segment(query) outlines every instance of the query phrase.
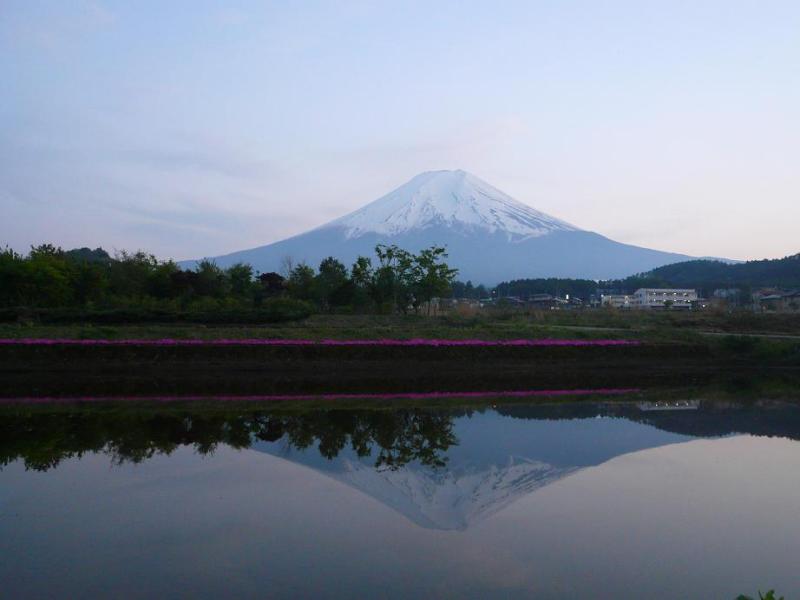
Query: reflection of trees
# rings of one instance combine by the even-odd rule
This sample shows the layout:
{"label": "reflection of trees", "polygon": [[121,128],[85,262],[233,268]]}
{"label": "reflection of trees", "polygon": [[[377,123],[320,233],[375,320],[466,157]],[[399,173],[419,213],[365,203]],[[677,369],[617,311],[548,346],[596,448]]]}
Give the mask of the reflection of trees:
{"label": "reflection of trees", "polygon": [[349,445],[361,458],[376,454],[376,467],[395,469],[411,461],[417,461],[430,466],[444,466],[446,459],[442,454],[456,442],[451,414],[433,411],[411,409],[384,411],[352,410],[332,410],[303,413],[161,411],[143,408],[136,412],[88,409],[71,412],[8,412],[0,414],[0,467],[21,458],[27,468],[44,471],[55,467],[63,460],[80,456],[88,452],[103,452],[109,454],[115,464],[142,462],[159,454],[169,454],[181,446],[191,446],[200,454],[210,454],[221,444],[240,449],[249,447],[254,440],[275,441],[284,438],[293,448],[304,449],[317,445],[321,455],[331,460]]}
{"label": "reflection of trees", "polygon": [[376,466],[394,469],[414,460],[430,466],[443,466],[446,459],[440,454],[457,442],[452,430],[452,415],[437,412],[418,410],[397,410],[393,411],[321,411],[306,415],[284,416],[268,438],[255,436],[270,441],[277,439],[285,433],[290,444],[299,449],[308,448],[318,439],[320,453],[327,458],[332,459],[349,444],[360,457],[370,456],[376,447],[378,451]]}

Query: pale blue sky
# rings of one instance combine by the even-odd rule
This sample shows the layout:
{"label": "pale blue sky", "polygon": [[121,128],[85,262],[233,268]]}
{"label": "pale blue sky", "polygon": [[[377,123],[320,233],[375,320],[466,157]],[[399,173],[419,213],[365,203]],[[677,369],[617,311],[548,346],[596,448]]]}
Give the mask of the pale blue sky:
{"label": "pale blue sky", "polygon": [[776,257],[800,251],[800,1],[694,1],[358,2],[66,1],[0,0],[0,243],[19,249],[46,240],[68,247],[144,248],[177,259],[217,254],[268,243],[313,227],[369,202],[422,171],[447,168],[467,169],[523,202],[575,224],[625,242],[691,254],[747,258]]}

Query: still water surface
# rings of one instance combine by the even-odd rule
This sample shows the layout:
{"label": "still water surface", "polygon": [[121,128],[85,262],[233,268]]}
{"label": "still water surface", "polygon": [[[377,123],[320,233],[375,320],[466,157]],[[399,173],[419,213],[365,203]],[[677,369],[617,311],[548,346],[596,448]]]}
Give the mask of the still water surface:
{"label": "still water surface", "polygon": [[408,597],[609,598],[730,598],[770,587],[793,599],[800,591],[800,407],[792,404],[701,404],[683,411],[621,403],[494,407],[480,410],[403,408],[389,410],[225,411],[156,408],[115,410],[0,411],[0,596],[12,598],[183,597],[297,598]]}

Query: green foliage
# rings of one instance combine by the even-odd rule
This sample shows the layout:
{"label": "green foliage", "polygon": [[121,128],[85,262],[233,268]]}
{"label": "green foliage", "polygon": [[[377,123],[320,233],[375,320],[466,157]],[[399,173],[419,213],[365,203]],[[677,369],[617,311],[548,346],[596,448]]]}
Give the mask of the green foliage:
{"label": "green foliage", "polygon": [[430,302],[433,298],[447,295],[450,291],[451,285],[457,273],[457,269],[452,269],[440,259],[448,256],[443,247],[432,247],[421,251],[419,255],[414,257],[412,270],[413,276],[412,282],[413,298],[412,304],[416,313],[422,303],[427,303],[430,311]]}
{"label": "green foliage", "polygon": [[355,309],[363,309],[369,305],[371,296],[370,292],[373,282],[374,274],[371,260],[367,257],[359,256],[352,266],[351,271],[350,280],[352,287],[352,303]]}
{"label": "green foliage", "polygon": [[228,295],[231,290],[230,283],[225,272],[212,261],[208,260],[202,260],[198,265],[194,285],[196,292],[199,296],[204,296],[216,298],[222,298]]}
{"label": "green foliage", "polygon": [[245,298],[251,296],[254,292],[254,277],[253,268],[249,264],[237,263],[230,267],[226,271],[226,275],[230,283],[230,287],[232,295],[239,298]]}
{"label": "green foliage", "polygon": [[408,310],[411,293],[410,287],[411,279],[410,271],[413,263],[410,253],[394,245],[386,245],[378,244],[375,249],[379,262],[379,266],[376,271],[372,287],[374,301],[379,307],[387,304],[405,314]]}
{"label": "green foliage", "polygon": [[313,268],[305,264],[300,264],[292,269],[287,280],[287,290],[292,297],[302,300],[309,301],[313,300],[315,295],[315,289],[314,280],[315,276]]}
{"label": "green foliage", "polygon": [[352,283],[349,279],[346,266],[333,257],[329,257],[320,262],[319,272],[315,279],[314,289],[317,302],[323,310],[330,311],[334,308],[349,304],[352,297]]}
{"label": "green foliage", "polygon": [[444,248],[434,246],[414,254],[396,246],[377,245],[375,251],[379,264],[374,268],[371,258],[361,256],[356,259],[349,272],[343,264],[332,256],[321,261],[318,274],[309,265],[301,264],[290,269],[286,286],[289,295],[295,298],[314,302],[323,311],[332,312],[349,307],[356,310],[382,312],[399,312],[405,314],[411,309],[416,313],[435,298],[448,296],[457,271],[449,267],[443,260],[447,255]]}
{"label": "green foliage", "polygon": [[[252,309],[261,309],[262,314],[273,313],[282,321],[285,314],[301,315],[317,309],[326,312],[417,311],[434,297],[447,295],[456,272],[442,261],[446,254],[443,248],[428,248],[415,255],[395,246],[377,246],[379,268],[373,269],[370,258],[360,256],[350,270],[333,256],[320,262],[318,273],[304,263],[294,266],[289,258],[286,278],[276,273],[257,274],[249,264],[237,263],[224,270],[210,260],[201,260],[194,270],[184,270],[172,261],[160,261],[149,253],[120,251],[112,258],[104,250],[84,248],[66,251],[45,243],[31,249],[26,257],[7,248],[0,251],[0,308],[13,309],[11,313],[0,315],[4,318],[20,318],[25,314],[55,322],[84,315],[100,322],[134,322],[137,317],[145,321],[161,322],[170,314],[177,320],[201,313],[223,312],[229,315],[241,314],[245,322],[251,322]],[[294,302],[290,311],[288,303],[275,302],[284,298]]]}
{"label": "green foliage", "polygon": [[120,298],[141,298],[147,295],[150,276],[159,264],[155,256],[141,251],[130,253],[124,250],[117,253],[114,260],[110,263],[108,271],[109,286],[111,295]]}
{"label": "green foliage", "polygon": [[390,302],[392,307],[406,315],[410,307],[416,314],[424,303],[430,308],[430,302],[433,298],[448,296],[451,292],[451,287],[458,271],[449,267],[443,260],[447,255],[445,248],[434,246],[424,249],[415,255],[395,246],[378,245],[375,250],[379,261],[379,266],[372,276],[371,295],[376,305],[380,307]]}

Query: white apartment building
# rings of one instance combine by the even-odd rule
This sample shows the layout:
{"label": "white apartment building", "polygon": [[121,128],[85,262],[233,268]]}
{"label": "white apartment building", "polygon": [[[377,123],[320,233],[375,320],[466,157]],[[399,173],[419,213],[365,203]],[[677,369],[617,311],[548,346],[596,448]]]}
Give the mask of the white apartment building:
{"label": "white apartment building", "polygon": [[691,309],[692,303],[698,299],[698,295],[695,289],[664,289],[642,288],[636,291],[633,296],[633,308],[642,309],[662,309],[666,308],[677,309]]}

